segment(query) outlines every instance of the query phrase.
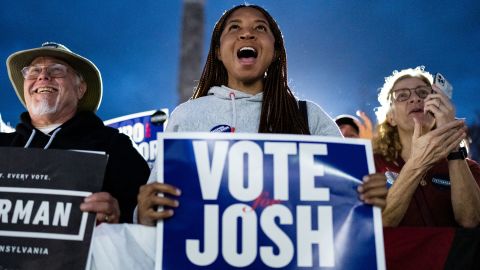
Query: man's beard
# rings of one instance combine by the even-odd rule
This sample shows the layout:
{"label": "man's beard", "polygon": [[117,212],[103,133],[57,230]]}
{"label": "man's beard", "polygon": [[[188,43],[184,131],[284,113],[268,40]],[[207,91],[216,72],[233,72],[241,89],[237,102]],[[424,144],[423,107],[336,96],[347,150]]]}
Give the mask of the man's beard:
{"label": "man's beard", "polygon": [[58,108],[58,99],[54,101],[56,102],[55,103],[52,107],[49,103],[47,99],[41,99],[39,103],[34,103],[29,109],[30,114],[41,116],[56,113]]}

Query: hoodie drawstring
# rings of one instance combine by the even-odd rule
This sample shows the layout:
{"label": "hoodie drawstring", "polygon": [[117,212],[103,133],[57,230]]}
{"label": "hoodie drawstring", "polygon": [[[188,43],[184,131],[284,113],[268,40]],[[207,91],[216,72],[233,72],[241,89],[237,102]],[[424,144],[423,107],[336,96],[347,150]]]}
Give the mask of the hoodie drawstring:
{"label": "hoodie drawstring", "polygon": [[34,129],[32,129],[32,132],[27,142],[24,147],[24,148],[28,148],[30,145],[36,133],[36,130]]}
{"label": "hoodie drawstring", "polygon": [[61,129],[62,128],[57,128],[59,129],[56,129],[50,137],[49,141],[47,143],[44,148],[45,149],[47,149],[49,147],[53,140],[55,136]]}
{"label": "hoodie drawstring", "polygon": [[[61,129],[62,128],[59,128],[55,130],[51,136],[50,134],[50,138],[49,140],[43,149],[48,149],[48,148],[51,144],[56,135]],[[34,129],[32,129],[32,132],[27,142],[24,147],[24,148],[28,148],[33,140],[34,137],[36,133],[36,130]]]}
{"label": "hoodie drawstring", "polygon": [[234,92],[230,92],[229,94],[231,101],[233,114],[232,117],[233,117],[232,122],[232,133],[235,132],[236,122],[236,107],[235,98],[235,94]]}

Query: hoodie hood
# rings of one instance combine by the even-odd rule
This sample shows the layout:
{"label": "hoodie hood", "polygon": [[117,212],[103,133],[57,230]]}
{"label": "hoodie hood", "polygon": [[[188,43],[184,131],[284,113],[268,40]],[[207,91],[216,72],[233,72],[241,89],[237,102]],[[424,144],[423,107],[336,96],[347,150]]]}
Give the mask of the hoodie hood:
{"label": "hoodie hood", "polygon": [[223,86],[215,86],[211,88],[208,92],[208,95],[212,95],[220,99],[230,100],[231,98],[231,93],[233,93],[236,100],[238,100],[243,99],[247,101],[258,102],[262,102],[263,98],[263,92],[261,92],[255,95],[248,94],[241,91],[230,88],[226,86],[222,85]]}
{"label": "hoodie hood", "polygon": [[[77,113],[74,117],[63,124],[49,134],[44,134],[35,128],[31,123],[31,119],[27,111],[20,116],[21,121],[17,126],[12,141],[7,145],[14,146],[19,146],[27,148],[43,148],[70,149],[75,148],[77,149],[92,150],[87,147],[87,141],[89,143],[98,141],[101,136],[91,131],[96,131],[103,128],[103,123],[94,113],[87,111],[83,111]],[[85,146],[79,143],[85,141]]]}
{"label": "hoodie hood", "polygon": [[[167,126],[165,132],[227,132],[258,133],[258,129],[262,107],[263,92],[253,95],[242,92],[222,85],[209,88],[208,95],[192,99],[176,107],[169,117]],[[311,102],[307,102],[306,110],[307,109],[310,132],[315,135],[332,136],[341,136],[338,127],[332,119],[317,105]]]}

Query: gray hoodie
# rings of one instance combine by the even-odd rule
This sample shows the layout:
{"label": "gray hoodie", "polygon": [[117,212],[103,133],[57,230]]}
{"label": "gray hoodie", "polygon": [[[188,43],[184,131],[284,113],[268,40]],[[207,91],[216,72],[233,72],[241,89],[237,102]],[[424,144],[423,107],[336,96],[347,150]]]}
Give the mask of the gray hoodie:
{"label": "gray hoodie", "polygon": [[[214,86],[208,91],[208,95],[197,99],[190,100],[177,106],[170,116],[167,125],[165,132],[206,132],[210,131],[223,132],[230,132],[233,128],[235,132],[252,133],[258,133],[263,93],[254,95],[248,94],[223,86]],[[315,103],[307,101],[307,108],[309,128],[312,135],[333,136],[342,136],[338,127],[334,121]],[[153,168],[149,178],[148,183],[152,183],[156,181],[158,163]],[[134,213],[134,223],[137,223],[137,207]]]}
{"label": "gray hoodie", "polygon": [[[255,95],[249,94],[223,86],[214,86],[208,91],[208,95],[203,97],[191,100],[179,105],[172,113],[168,121],[166,132],[207,132],[211,131],[220,132],[230,132],[232,131],[246,133],[257,133],[259,124],[262,103],[263,93],[259,93]],[[312,135],[335,136],[342,136],[335,122],[315,103],[307,101],[307,108],[309,128]]]}

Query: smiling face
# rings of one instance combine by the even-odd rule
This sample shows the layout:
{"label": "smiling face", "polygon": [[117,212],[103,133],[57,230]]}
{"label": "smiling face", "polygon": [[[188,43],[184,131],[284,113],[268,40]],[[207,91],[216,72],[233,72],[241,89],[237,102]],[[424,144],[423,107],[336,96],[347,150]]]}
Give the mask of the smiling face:
{"label": "smiling face", "polygon": [[263,78],[266,71],[273,59],[275,50],[274,46],[275,40],[267,20],[260,10],[249,7],[244,7],[236,10],[232,13],[226,21],[220,37],[220,47],[217,53],[217,57],[223,64],[228,74],[228,86],[232,88],[255,94],[263,90]]}
{"label": "smiling face", "polygon": [[[86,90],[86,85],[66,62],[52,57],[36,57],[29,66],[43,67],[41,72],[36,79],[24,79],[24,94],[26,106],[34,125],[45,125],[63,123],[74,116],[76,112],[79,100],[82,98]],[[51,66],[56,64],[60,64],[67,67],[67,71],[65,77],[53,77],[46,71],[45,67]]]}
{"label": "smiling face", "polygon": [[[414,126],[413,118],[415,118],[422,124],[423,130],[430,130],[434,127],[435,121],[434,117],[430,113],[424,114],[424,98],[418,96],[416,92],[412,90],[409,98],[404,101],[393,101],[391,111],[387,117],[389,122],[393,126],[397,126],[401,130],[411,132],[413,132]],[[391,91],[402,89],[414,89],[423,86],[430,86],[426,82],[419,78],[413,77],[407,77],[396,82]]]}

